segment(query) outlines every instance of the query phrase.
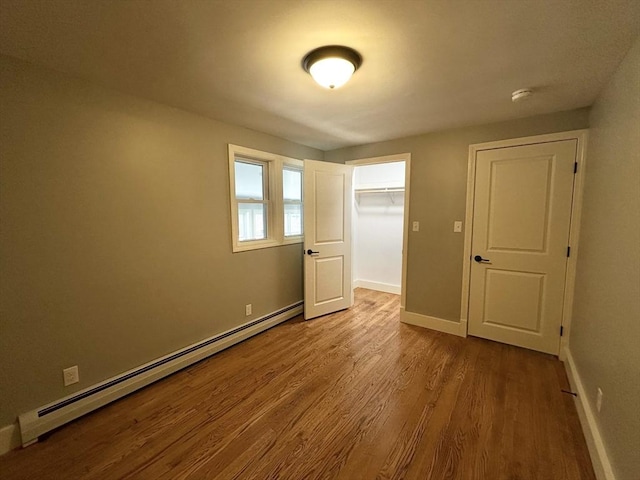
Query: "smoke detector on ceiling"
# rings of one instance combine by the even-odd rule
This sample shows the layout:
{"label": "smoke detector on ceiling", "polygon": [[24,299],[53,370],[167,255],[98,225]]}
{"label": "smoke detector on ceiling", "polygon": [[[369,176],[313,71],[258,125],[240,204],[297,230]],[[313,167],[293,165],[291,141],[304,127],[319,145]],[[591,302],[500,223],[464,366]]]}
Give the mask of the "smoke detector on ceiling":
{"label": "smoke detector on ceiling", "polygon": [[511,98],[513,103],[514,102],[518,102],[524,100],[528,98],[533,94],[532,90],[528,88],[523,88],[525,89],[520,89],[513,92]]}

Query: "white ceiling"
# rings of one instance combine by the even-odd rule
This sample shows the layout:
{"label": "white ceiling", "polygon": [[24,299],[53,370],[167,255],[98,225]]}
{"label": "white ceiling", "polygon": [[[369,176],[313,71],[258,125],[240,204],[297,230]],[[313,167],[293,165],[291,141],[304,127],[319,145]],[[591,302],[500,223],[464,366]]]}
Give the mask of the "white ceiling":
{"label": "white ceiling", "polygon": [[[1,0],[0,5],[0,52],[78,76],[128,93],[326,150],[462,126],[590,106],[640,32],[640,0],[318,0]],[[365,60],[348,85],[336,91],[323,90],[301,69],[301,59],[309,50],[327,44],[345,44],[359,51]],[[510,99],[511,91],[530,86],[538,93],[525,103],[513,104]]]}

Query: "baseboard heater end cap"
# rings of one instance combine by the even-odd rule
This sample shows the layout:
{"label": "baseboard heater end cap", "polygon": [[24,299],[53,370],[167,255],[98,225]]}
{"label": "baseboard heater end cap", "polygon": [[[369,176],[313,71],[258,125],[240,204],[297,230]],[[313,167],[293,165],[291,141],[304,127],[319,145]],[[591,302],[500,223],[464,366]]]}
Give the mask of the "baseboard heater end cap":
{"label": "baseboard heater end cap", "polygon": [[38,433],[37,428],[33,428],[38,424],[38,418],[37,411],[31,411],[26,413],[19,415],[18,420],[20,431],[22,446],[26,447],[36,442],[38,438],[41,433]]}

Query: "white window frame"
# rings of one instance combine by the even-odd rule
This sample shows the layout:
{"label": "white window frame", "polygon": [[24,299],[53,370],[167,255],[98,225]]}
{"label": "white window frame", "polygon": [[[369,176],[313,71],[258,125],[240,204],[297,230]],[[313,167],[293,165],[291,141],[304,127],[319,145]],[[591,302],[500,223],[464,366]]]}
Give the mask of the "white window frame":
{"label": "white window frame", "polygon": [[[253,205],[262,205],[264,216],[265,238],[259,239],[238,241],[244,243],[247,241],[265,241],[269,239],[269,235],[273,227],[270,212],[273,207],[273,193],[271,177],[270,173],[271,169],[271,165],[267,162],[256,160],[252,158],[247,158],[236,156],[234,164],[234,176],[236,171],[237,163],[261,167],[263,172],[262,193],[262,199],[246,198],[238,199],[236,194],[236,205],[238,208],[240,204]],[[238,239],[240,236],[240,224],[238,224]],[[235,220],[239,221],[238,215]],[[235,178],[234,183],[235,186]]]}
{"label": "white window frame", "polygon": [[[280,197],[283,203],[281,208],[282,214],[282,226],[283,244],[301,243],[304,238],[304,205],[303,201],[304,197],[304,166],[302,161],[298,160],[294,160],[295,163],[288,161],[283,162],[281,171],[279,176],[281,182],[281,186],[283,186],[284,180],[284,170],[297,171],[301,173],[301,183],[300,187],[301,195],[300,201],[286,200],[284,198],[284,191],[281,192]],[[302,234],[298,235],[285,236],[284,217],[284,209],[287,204],[294,205],[300,205],[302,218],[301,221],[301,226]]]}
{"label": "white window frame", "polygon": [[[296,159],[236,145],[229,144],[228,149],[230,193],[232,244],[233,252],[238,252],[298,243],[303,243],[304,235],[285,237],[284,230],[283,167],[287,166],[302,171],[304,164],[302,160]],[[266,239],[239,241],[238,211],[238,203],[235,190],[235,164],[236,160],[264,165],[267,178],[265,182],[264,203],[266,205],[267,217],[265,224],[267,229]]]}

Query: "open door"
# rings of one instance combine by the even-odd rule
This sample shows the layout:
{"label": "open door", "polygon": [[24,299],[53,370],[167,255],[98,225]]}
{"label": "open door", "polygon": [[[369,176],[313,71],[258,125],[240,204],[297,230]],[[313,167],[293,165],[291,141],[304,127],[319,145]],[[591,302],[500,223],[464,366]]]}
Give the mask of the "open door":
{"label": "open door", "polygon": [[304,160],[304,318],[310,319],[350,307],[353,303],[353,295],[351,281],[351,243],[352,173],[353,167],[345,165],[316,161]]}

